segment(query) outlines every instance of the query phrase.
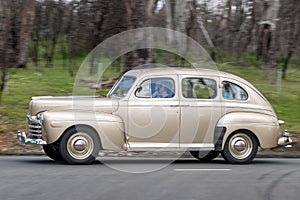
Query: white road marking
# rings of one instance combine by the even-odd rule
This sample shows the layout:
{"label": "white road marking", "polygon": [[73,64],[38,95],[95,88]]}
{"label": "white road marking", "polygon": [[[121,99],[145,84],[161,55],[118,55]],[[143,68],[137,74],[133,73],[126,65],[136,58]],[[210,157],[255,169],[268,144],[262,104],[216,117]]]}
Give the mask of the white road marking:
{"label": "white road marking", "polygon": [[174,171],[179,171],[183,172],[181,171],[185,172],[186,170],[186,172],[191,171],[230,171],[233,169],[174,169]]}

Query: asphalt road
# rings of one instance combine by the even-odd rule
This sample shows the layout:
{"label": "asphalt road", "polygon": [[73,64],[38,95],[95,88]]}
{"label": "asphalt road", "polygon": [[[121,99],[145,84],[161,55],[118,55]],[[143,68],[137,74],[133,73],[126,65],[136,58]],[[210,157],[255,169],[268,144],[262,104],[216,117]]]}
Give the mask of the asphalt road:
{"label": "asphalt road", "polygon": [[101,158],[91,165],[85,166],[73,166],[53,161],[44,156],[0,156],[0,200],[7,200],[77,200],[81,199],[86,200],[127,200],[157,200],[219,200],[233,200],[237,199],[250,200],[295,200],[300,198],[300,159],[272,159],[268,158],[256,159],[249,165],[233,165],[227,164],[221,159],[208,163],[201,163],[196,160],[186,158],[175,161],[170,158],[156,159],[144,158]]}

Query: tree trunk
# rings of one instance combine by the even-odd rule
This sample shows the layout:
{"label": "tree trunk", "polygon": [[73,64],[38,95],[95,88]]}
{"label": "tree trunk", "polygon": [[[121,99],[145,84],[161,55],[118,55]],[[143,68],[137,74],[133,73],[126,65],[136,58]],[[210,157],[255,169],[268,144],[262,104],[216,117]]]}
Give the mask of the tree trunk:
{"label": "tree trunk", "polygon": [[247,48],[251,43],[253,40],[254,36],[253,32],[255,32],[257,25],[256,26],[255,12],[256,12],[254,4],[255,3],[254,0],[249,0],[248,3],[248,5],[251,1],[252,9],[246,13],[244,17],[246,18],[241,26],[241,28],[239,36],[240,36],[238,41],[236,43],[236,47],[238,58],[240,58],[242,54]]}
{"label": "tree trunk", "polygon": [[207,43],[211,50],[211,54],[210,54],[213,61],[215,61],[217,52],[214,44],[210,37],[208,32],[204,25],[203,20],[200,14],[201,13],[197,13],[196,1],[194,0],[194,7],[193,11],[194,13],[195,19],[204,37]]}
{"label": "tree trunk", "polygon": [[291,50],[289,51],[288,52],[287,57],[285,59],[284,64],[282,70],[282,79],[285,79],[286,77],[286,73],[288,66],[290,60],[293,54],[293,51]]}
{"label": "tree trunk", "polygon": [[[153,21],[153,15],[157,5],[158,0],[149,0],[148,2],[147,0],[146,8],[147,14],[146,21],[145,23],[146,27],[151,27],[152,23],[153,25],[152,19]],[[147,54],[145,59],[145,63],[155,63],[155,56],[156,52],[155,49],[149,48],[147,50]],[[154,40],[153,42],[153,38],[151,35],[147,37],[147,46],[153,46]]]}
{"label": "tree trunk", "polygon": [[276,39],[276,21],[280,5],[278,0],[272,0],[274,1],[270,2],[265,1],[263,5],[263,10],[262,17],[260,22],[260,26],[258,35],[257,54],[257,58],[260,59],[269,64],[270,67],[275,68],[277,67],[277,53],[278,47]]}
{"label": "tree trunk", "polygon": [[2,102],[2,95],[4,91],[6,86],[7,86],[8,78],[8,73],[6,68],[2,68],[1,73],[0,79],[1,78],[0,82],[1,80],[0,84],[1,82],[0,87],[0,106]]}
{"label": "tree trunk", "polygon": [[[187,34],[186,23],[186,1],[184,0],[180,1],[176,1],[175,10],[175,14],[176,28],[177,31],[182,33],[185,34]],[[186,44],[186,47],[185,52],[187,52],[189,47],[188,46],[186,38],[184,35],[181,35],[184,37],[179,37],[179,34],[176,39],[175,37],[177,48],[182,48],[182,44]],[[185,59],[181,57],[180,61],[180,65],[183,67],[185,63]],[[174,56],[177,57],[177,55]]]}
{"label": "tree trunk", "polygon": [[[165,18],[166,23],[166,27],[167,29],[171,29],[172,30],[173,28],[172,15],[171,4],[170,0],[165,0],[165,4],[166,20]],[[169,42],[173,41],[174,37],[172,33],[171,32],[171,31],[167,31],[167,35],[166,35],[168,42]]]}
{"label": "tree trunk", "polygon": [[35,8],[36,0],[25,0],[23,4],[22,16],[21,21],[19,37],[19,40],[17,50],[18,50],[17,57],[17,67],[20,68],[25,68],[29,49],[30,37],[32,27],[35,15]]}
{"label": "tree trunk", "polygon": [[12,36],[12,19],[13,13],[12,15],[13,9],[12,11],[13,6],[11,1],[0,1],[0,20],[1,18],[0,25],[0,77],[0,105],[2,101],[2,95],[7,83],[8,79],[8,68],[12,67],[12,62],[13,58],[15,55],[13,51]]}
{"label": "tree trunk", "polygon": [[289,10],[293,10],[293,12],[291,14],[291,19],[289,30],[290,32],[288,42],[288,50],[287,55],[284,61],[284,63],[282,69],[282,79],[284,79],[286,78],[286,74],[288,67],[288,65],[297,46],[299,42],[300,32],[300,20],[299,22],[300,14],[300,4],[298,0],[293,0],[291,9]]}
{"label": "tree trunk", "polygon": [[224,54],[226,57],[230,55],[231,55],[232,51],[232,31],[231,33],[232,25],[232,0],[227,0],[226,5],[227,13],[225,14],[226,18],[225,16],[226,22],[225,20],[225,25],[223,33],[223,42]]}
{"label": "tree trunk", "polygon": [[[127,0],[125,1],[126,9],[126,14],[127,28],[128,30],[143,27],[145,26],[147,16],[144,14],[147,12],[146,7],[146,1],[144,0]],[[142,50],[131,51],[133,52],[128,52],[125,56],[125,67],[124,72],[125,72],[135,67],[145,63],[147,59],[148,55],[148,53],[146,49],[140,49]],[[140,42],[137,39],[136,42]]]}
{"label": "tree trunk", "polygon": [[176,26],[176,30],[182,33],[186,34],[186,12],[185,14],[186,8],[186,2],[183,0],[179,1],[176,1],[175,14],[177,24]]}

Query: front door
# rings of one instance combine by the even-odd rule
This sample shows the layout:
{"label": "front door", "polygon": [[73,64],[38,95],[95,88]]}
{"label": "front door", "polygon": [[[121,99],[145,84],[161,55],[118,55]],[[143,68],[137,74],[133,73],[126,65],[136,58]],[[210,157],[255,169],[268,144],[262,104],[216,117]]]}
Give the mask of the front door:
{"label": "front door", "polygon": [[129,150],[162,150],[175,149],[179,147],[179,133],[180,129],[179,127],[180,113],[177,88],[177,75],[164,77],[159,76],[153,77],[148,77],[139,82],[137,87],[133,92],[128,100],[127,135],[129,147]]}

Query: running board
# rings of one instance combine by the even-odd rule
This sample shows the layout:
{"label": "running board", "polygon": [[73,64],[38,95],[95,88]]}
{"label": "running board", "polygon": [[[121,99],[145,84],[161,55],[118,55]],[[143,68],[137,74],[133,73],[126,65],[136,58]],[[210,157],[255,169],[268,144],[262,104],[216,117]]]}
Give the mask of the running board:
{"label": "running board", "polygon": [[216,149],[212,148],[197,148],[193,147],[189,148],[167,148],[161,147],[163,148],[152,147],[154,148],[148,147],[144,147],[146,148],[140,147],[131,148],[133,147],[129,148],[128,147],[127,151],[138,152],[154,151],[161,152],[176,151],[180,151],[184,152],[189,151],[212,151]]}

